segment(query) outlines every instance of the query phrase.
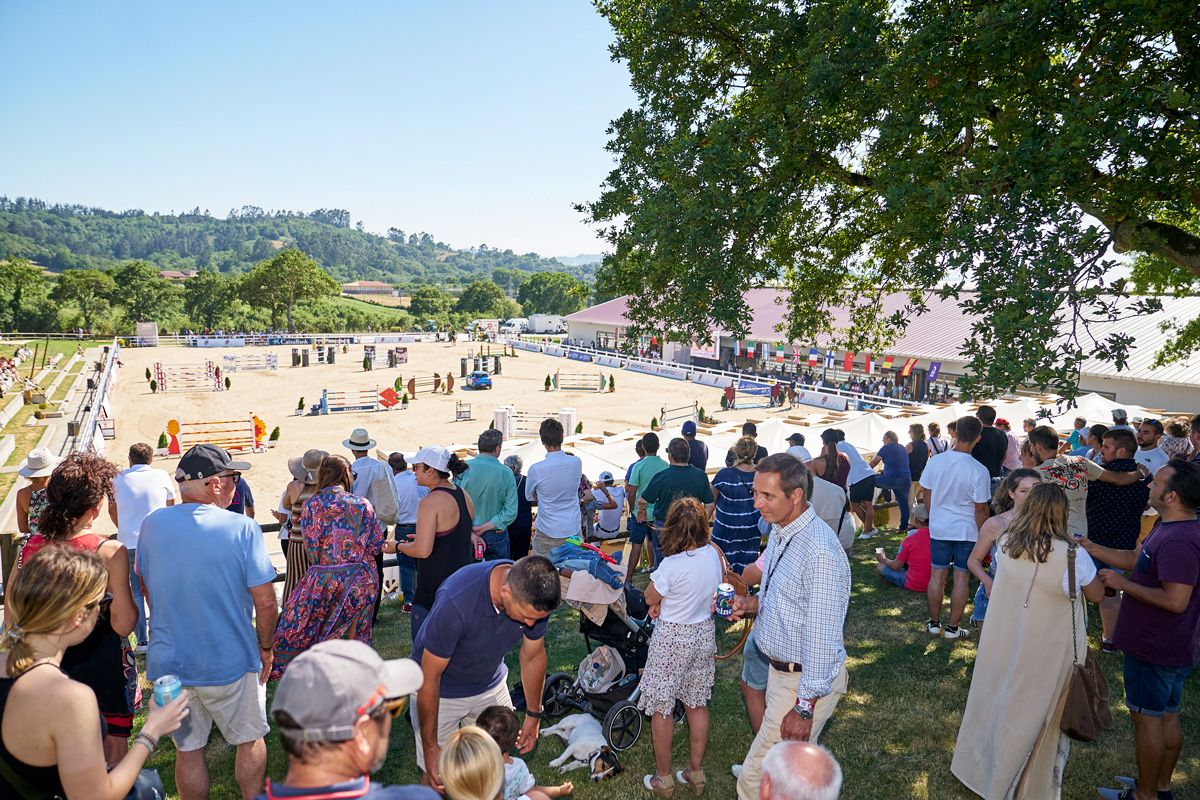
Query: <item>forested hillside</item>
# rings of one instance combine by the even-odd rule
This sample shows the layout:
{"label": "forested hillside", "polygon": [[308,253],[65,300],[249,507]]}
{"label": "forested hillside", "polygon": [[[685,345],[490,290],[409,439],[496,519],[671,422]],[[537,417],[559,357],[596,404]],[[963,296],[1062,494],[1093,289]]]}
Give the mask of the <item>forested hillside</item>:
{"label": "forested hillside", "polygon": [[400,284],[431,284],[449,287],[464,286],[479,278],[491,278],[497,269],[528,273],[557,270],[567,272],[590,282],[595,265],[571,266],[530,253],[522,255],[485,246],[455,251],[426,232],[409,233],[392,227],[384,237],[364,231],[360,222],[352,226],[350,211],[326,208],[311,212],[267,211],[250,205],[230,211],[224,219],[198,208],[176,215],[149,214],[137,209],[118,212],[75,205],[51,205],[37,199],[0,197],[0,259],[23,258],[54,271],[84,268],[104,270],[129,260],[142,260],[162,269],[181,270],[210,268],[231,275],[241,274],[285,247],[295,247],[309,256],[339,281],[377,280]]}

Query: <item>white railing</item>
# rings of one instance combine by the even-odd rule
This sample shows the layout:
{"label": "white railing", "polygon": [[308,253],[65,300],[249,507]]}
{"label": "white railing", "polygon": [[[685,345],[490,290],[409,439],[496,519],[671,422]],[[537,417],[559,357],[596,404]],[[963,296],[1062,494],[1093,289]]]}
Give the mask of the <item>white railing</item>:
{"label": "white railing", "polygon": [[[530,345],[545,346],[562,353],[575,352],[591,356],[593,361],[602,365],[622,368],[629,362],[681,371],[684,375],[683,379],[720,388],[742,380],[755,383],[788,382],[783,379],[736,372],[726,370],[672,362],[661,359],[654,359],[568,343],[564,341],[549,346],[540,338],[526,335],[503,337],[510,343],[515,341]],[[798,385],[798,389],[846,399],[852,403],[862,403],[866,405],[905,408],[923,406],[919,402],[813,385]]]}
{"label": "white railing", "polygon": [[75,439],[72,449],[77,452],[92,449],[103,452],[103,436],[100,426],[102,415],[107,419],[107,405],[109,393],[116,380],[116,372],[119,361],[120,344],[115,336],[109,347],[107,358],[102,367],[87,413]]}

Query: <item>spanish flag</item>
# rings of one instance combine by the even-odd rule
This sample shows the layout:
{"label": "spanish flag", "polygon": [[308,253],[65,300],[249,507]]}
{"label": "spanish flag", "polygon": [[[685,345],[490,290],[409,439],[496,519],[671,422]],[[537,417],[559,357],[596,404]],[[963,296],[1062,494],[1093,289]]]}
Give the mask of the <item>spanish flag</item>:
{"label": "spanish flag", "polygon": [[910,358],[906,360],[900,372],[900,376],[904,377],[908,377],[918,361],[918,358]]}
{"label": "spanish flag", "polygon": [[882,364],[882,369],[887,370],[892,368],[894,363],[894,356],[888,355],[884,357]]}

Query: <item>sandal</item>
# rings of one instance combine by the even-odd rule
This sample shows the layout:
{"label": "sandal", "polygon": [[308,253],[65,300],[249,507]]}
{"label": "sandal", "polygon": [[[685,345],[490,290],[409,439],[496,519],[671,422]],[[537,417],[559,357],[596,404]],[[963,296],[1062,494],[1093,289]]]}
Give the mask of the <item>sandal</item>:
{"label": "sandal", "polygon": [[650,793],[656,796],[669,797],[673,795],[675,781],[673,775],[669,774],[665,776],[655,775],[645,775],[643,779],[643,785]]}
{"label": "sandal", "polygon": [[692,794],[696,797],[700,797],[705,789],[706,783],[706,777],[703,769],[694,772],[689,769],[686,769],[675,772],[675,782],[686,783],[691,787]]}

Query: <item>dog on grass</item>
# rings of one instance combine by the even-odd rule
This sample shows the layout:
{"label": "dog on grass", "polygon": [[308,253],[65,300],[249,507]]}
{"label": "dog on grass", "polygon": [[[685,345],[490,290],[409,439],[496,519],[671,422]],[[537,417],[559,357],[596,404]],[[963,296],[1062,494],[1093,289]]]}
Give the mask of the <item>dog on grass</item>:
{"label": "dog on grass", "polygon": [[542,736],[554,735],[566,741],[566,747],[560,756],[549,762],[549,766],[560,768],[562,773],[587,766],[592,781],[600,781],[618,774],[623,771],[615,753],[608,747],[598,720],[587,714],[580,713],[567,716],[558,723],[541,731]]}

